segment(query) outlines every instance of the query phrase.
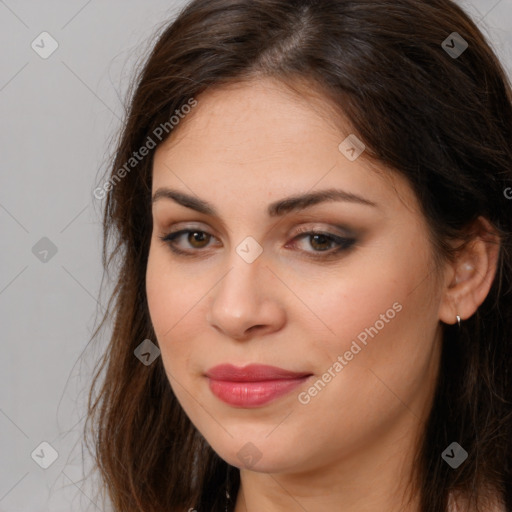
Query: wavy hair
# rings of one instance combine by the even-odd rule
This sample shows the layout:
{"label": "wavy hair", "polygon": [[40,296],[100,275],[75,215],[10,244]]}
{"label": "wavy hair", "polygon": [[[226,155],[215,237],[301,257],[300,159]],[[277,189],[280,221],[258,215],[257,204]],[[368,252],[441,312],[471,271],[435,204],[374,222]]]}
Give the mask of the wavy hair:
{"label": "wavy hair", "polygon": [[[452,260],[456,253],[449,242],[455,239],[471,240],[468,228],[480,215],[486,218],[500,236],[498,269],[488,296],[474,315],[462,323],[460,334],[452,325],[444,325],[441,365],[432,408],[417,450],[414,480],[421,497],[421,512],[447,512],[450,493],[461,492],[478,509],[487,488],[498,494],[508,511],[512,511],[512,292],[512,88],[504,69],[478,27],[461,8],[450,0],[193,0],[160,33],[130,91],[128,111],[108,173],[103,220],[103,264],[106,272],[116,271],[107,312],[92,337],[113,317],[109,346],[98,363],[90,390],[85,438],[91,444],[104,491],[115,512],[209,511],[224,511],[224,488],[228,482],[234,499],[240,484],[239,470],[220,459],[190,421],[172,391],[160,358],[147,367],[134,356],[134,349],[145,339],[156,341],[146,300],[145,277],[152,226],[151,203],[152,160],[155,148],[119,180],[119,171],[154,131],[190,100],[209,88],[270,76],[295,90],[308,86],[332,104],[332,118],[343,115],[366,146],[365,157],[404,175],[417,196],[428,224],[437,262]],[[442,451],[455,439],[470,454],[458,469],[451,469],[441,458]],[[468,48],[456,58],[441,45],[455,31],[468,42]]]}

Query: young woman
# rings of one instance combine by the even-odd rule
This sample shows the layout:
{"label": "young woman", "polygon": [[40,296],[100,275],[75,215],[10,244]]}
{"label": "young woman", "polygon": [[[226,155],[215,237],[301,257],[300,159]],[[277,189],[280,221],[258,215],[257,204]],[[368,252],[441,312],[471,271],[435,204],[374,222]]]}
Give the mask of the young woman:
{"label": "young woman", "polygon": [[111,314],[115,320],[111,341],[91,389],[88,427],[107,497],[114,512],[213,511],[257,512],[300,511],[385,512],[512,511],[512,490],[512,91],[504,70],[477,27],[451,0],[194,0],[160,36],[137,80],[110,175],[94,195],[105,195],[104,260],[106,268],[117,263]]}

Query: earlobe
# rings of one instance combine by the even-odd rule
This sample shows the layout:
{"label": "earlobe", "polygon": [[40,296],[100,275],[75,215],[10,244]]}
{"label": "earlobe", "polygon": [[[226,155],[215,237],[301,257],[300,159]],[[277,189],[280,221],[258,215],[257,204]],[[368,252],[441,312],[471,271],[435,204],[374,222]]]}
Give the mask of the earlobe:
{"label": "earlobe", "polygon": [[439,311],[439,319],[443,322],[449,324],[456,324],[458,315],[463,321],[472,316],[484,301],[488,294],[496,274],[500,245],[499,237],[488,221],[480,216],[476,222],[476,227],[475,237],[461,252],[454,263],[451,272],[452,278],[445,288]]}

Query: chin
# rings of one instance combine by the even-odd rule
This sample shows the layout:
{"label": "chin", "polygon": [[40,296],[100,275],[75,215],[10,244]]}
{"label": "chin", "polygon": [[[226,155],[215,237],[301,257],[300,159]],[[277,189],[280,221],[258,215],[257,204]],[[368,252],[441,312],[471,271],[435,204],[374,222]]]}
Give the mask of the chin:
{"label": "chin", "polygon": [[286,444],[286,438],[276,436],[274,439],[266,438],[268,429],[258,437],[249,435],[246,430],[241,436],[229,437],[229,440],[225,440],[221,443],[211,443],[210,445],[219,456],[231,465],[243,469],[264,473],[278,473],[296,468],[300,462],[297,458],[296,443]]}

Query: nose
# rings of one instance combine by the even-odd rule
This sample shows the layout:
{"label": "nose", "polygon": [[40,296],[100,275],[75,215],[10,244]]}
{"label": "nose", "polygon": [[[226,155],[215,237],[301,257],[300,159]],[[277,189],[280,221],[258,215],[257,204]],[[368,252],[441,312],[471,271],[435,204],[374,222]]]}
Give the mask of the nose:
{"label": "nose", "polygon": [[245,261],[233,250],[233,257],[230,261],[230,267],[228,271],[211,292],[207,318],[208,324],[227,337],[240,341],[277,331],[282,328],[286,320],[284,304],[282,295],[285,291],[282,284],[269,269],[262,255],[250,264]]}

